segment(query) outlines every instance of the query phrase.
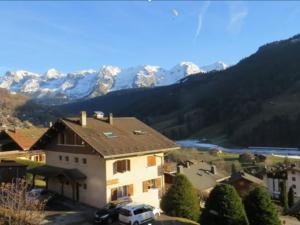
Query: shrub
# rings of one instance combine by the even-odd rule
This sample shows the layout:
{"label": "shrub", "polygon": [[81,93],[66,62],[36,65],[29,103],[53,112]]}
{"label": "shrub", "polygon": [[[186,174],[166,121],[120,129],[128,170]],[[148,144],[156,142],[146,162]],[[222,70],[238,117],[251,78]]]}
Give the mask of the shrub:
{"label": "shrub", "polygon": [[233,186],[226,184],[222,185],[219,185],[214,188],[211,193],[207,201],[204,209],[201,215],[200,221],[201,225],[249,225],[248,220],[241,200],[238,194]]}
{"label": "shrub", "polygon": [[277,213],[274,205],[273,204],[269,194],[266,191],[266,190],[260,187],[257,187],[249,193],[249,194],[245,199],[245,208],[248,218],[250,225],[279,225],[281,224]]}
{"label": "shrub", "polygon": [[294,192],[293,187],[291,187],[289,188],[288,197],[288,206],[291,208],[294,204]]}
{"label": "shrub", "polygon": [[161,206],[165,213],[171,216],[181,217],[193,220],[198,222],[200,211],[199,201],[195,190],[192,185],[186,177],[181,174],[177,174],[174,180],[174,183],[162,199]]}

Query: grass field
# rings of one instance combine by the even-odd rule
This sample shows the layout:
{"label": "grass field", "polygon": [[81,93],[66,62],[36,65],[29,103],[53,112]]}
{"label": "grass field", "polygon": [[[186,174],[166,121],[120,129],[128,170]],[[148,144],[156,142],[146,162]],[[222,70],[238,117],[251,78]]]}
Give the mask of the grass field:
{"label": "grass field", "polygon": [[[26,160],[16,159],[16,162],[26,165],[27,165],[27,170],[30,169],[40,166],[45,165],[42,163],[36,162],[28,160]],[[35,181],[35,185],[38,187],[45,187],[45,182],[42,177],[36,176]],[[28,173],[27,174],[26,178],[28,182],[32,183],[32,174]]]}

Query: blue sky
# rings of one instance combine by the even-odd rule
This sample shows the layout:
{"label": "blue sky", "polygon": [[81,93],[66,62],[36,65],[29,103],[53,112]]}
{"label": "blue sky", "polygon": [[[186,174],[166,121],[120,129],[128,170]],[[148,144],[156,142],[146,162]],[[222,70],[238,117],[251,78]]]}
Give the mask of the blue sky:
{"label": "blue sky", "polygon": [[0,75],[9,70],[25,69],[35,72],[43,72],[52,67],[65,72],[91,68],[98,69],[102,65],[107,64],[125,67],[147,64],[163,66],[168,69],[181,61],[191,61],[200,65],[205,65],[220,60],[232,65],[257,50],[260,45],[275,40],[285,39],[300,32],[300,2],[282,2],[278,1],[254,2],[235,2],[172,1],[151,1],[86,2],[56,1],[48,2],[44,1],[20,2],[0,2]]}

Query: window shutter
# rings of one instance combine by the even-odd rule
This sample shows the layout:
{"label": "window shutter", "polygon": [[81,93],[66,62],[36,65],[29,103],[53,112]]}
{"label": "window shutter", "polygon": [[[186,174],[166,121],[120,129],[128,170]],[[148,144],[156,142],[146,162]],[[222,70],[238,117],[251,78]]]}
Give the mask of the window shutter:
{"label": "window shutter", "polygon": [[122,172],[122,161],[116,161],[117,167],[117,172]]}
{"label": "window shutter", "polygon": [[127,160],[127,171],[130,171],[130,160]]}
{"label": "window shutter", "polygon": [[150,166],[155,166],[156,164],[156,157],[154,156],[148,156],[147,159],[147,165]]}
{"label": "window shutter", "polygon": [[129,196],[133,196],[133,184],[129,184],[131,185],[128,185],[128,194]]}
{"label": "window shutter", "polygon": [[155,187],[157,188],[161,188],[161,178],[157,178],[155,181]]}
{"label": "window shutter", "polygon": [[117,200],[117,188],[113,188],[112,190],[111,188],[111,201]]}
{"label": "window shutter", "polygon": [[148,192],[148,181],[144,181],[143,184],[143,192]]}

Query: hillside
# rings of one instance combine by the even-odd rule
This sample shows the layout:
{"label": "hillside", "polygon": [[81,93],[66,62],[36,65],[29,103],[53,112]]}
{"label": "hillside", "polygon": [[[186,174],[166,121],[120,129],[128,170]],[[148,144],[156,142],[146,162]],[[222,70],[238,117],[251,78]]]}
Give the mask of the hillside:
{"label": "hillside", "polygon": [[223,71],[191,76],[185,78],[179,83],[169,86],[150,89],[138,89],[115,92],[86,101],[60,106],[59,109],[72,114],[76,114],[81,110],[86,110],[90,112],[101,109],[105,112],[112,112],[118,115],[131,115],[136,116],[158,129],[170,137],[177,139],[192,137],[219,138],[231,144],[248,146],[255,145],[300,146],[300,140],[297,136],[300,132],[300,63],[300,34],[289,39],[268,44],[260,47],[256,53],[242,60],[238,64]]}
{"label": "hillside", "polygon": [[43,126],[47,126],[47,122],[54,120],[57,114],[49,108],[45,106],[41,106],[36,104],[37,103],[32,102],[30,98],[19,94],[13,94],[8,91],[4,89],[0,88],[0,130],[5,128],[22,127],[29,127],[33,125]]}

